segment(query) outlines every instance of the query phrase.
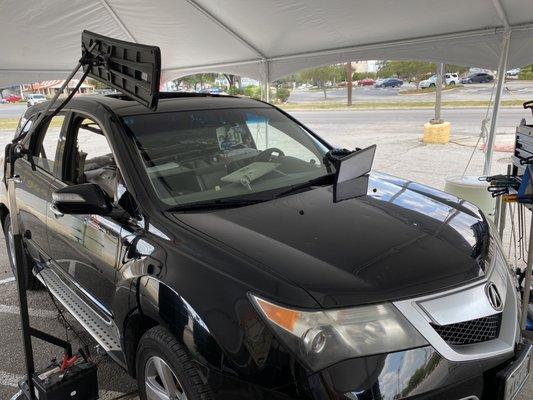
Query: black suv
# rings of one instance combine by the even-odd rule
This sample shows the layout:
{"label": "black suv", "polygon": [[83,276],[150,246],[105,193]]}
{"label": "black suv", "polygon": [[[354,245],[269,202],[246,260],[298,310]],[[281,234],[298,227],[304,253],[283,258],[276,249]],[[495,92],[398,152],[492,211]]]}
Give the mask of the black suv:
{"label": "black suv", "polygon": [[[416,183],[378,173],[367,175],[363,193],[344,196],[342,202],[333,196],[337,165],[327,158],[333,147],[282,111],[261,101],[226,96],[161,94],[158,111],[151,111],[124,96],[75,97],[60,114],[29,130],[46,104],[28,108],[14,138],[25,148],[26,156],[15,161],[16,195],[26,252],[24,266],[34,272],[24,284],[31,289],[41,281],[116,362],[137,378],[142,399],[449,399],[504,398],[501,385],[498,372],[512,363],[520,349],[516,283],[505,260],[495,230],[475,206],[447,194]],[[10,250],[12,248],[10,214],[3,194],[1,217]]]}

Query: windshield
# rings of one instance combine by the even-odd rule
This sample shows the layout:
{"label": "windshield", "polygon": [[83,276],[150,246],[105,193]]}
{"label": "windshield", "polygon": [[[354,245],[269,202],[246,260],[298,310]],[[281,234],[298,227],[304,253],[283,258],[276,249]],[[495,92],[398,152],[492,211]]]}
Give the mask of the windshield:
{"label": "windshield", "polygon": [[45,99],[44,95],[33,95],[32,98],[35,99]]}
{"label": "windshield", "polygon": [[323,162],[324,155],[329,149],[294,121],[273,108],[252,108],[248,109],[219,109],[150,114],[124,117],[123,122],[134,138],[145,170],[154,189],[160,199],[169,206],[183,205],[201,202],[242,199],[266,200],[274,197],[288,188],[327,175],[328,171]]}

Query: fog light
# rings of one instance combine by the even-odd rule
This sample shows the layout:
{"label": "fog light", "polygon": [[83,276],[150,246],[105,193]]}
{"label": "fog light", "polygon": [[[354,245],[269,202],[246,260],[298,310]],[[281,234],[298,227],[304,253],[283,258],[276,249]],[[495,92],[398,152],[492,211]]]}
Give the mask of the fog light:
{"label": "fog light", "polygon": [[325,334],[321,328],[313,328],[308,330],[303,338],[303,342],[307,353],[311,353],[311,352],[316,354],[321,352],[325,348],[327,339]]}

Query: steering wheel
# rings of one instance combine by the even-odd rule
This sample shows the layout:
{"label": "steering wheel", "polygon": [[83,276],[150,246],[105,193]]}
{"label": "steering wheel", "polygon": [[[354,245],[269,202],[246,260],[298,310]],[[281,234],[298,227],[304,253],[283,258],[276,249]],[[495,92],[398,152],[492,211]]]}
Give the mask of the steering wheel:
{"label": "steering wheel", "polygon": [[272,159],[273,153],[278,153],[277,157],[283,156],[285,155],[283,151],[278,148],[273,147],[264,150],[261,152],[255,157],[256,161],[270,162]]}

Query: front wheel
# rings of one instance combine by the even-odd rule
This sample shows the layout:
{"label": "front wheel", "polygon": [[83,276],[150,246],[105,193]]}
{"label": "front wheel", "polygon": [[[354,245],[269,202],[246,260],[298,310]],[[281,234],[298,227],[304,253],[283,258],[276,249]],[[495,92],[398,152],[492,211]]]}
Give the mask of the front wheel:
{"label": "front wheel", "polygon": [[186,351],[170,332],[160,325],[146,332],[140,340],[137,352],[137,360],[136,365],[138,386],[141,400],[207,400],[212,398],[209,388],[202,381],[195,366]]}
{"label": "front wheel", "polygon": [[[9,214],[4,221],[4,235],[5,235],[7,251],[10,264],[13,274],[16,279],[17,276],[17,265],[15,259],[15,245],[10,216]],[[20,264],[25,268],[26,276],[26,280],[23,286],[28,290],[34,290],[39,289],[41,285],[37,278],[32,273],[33,266],[25,250],[23,248],[23,256]]]}

